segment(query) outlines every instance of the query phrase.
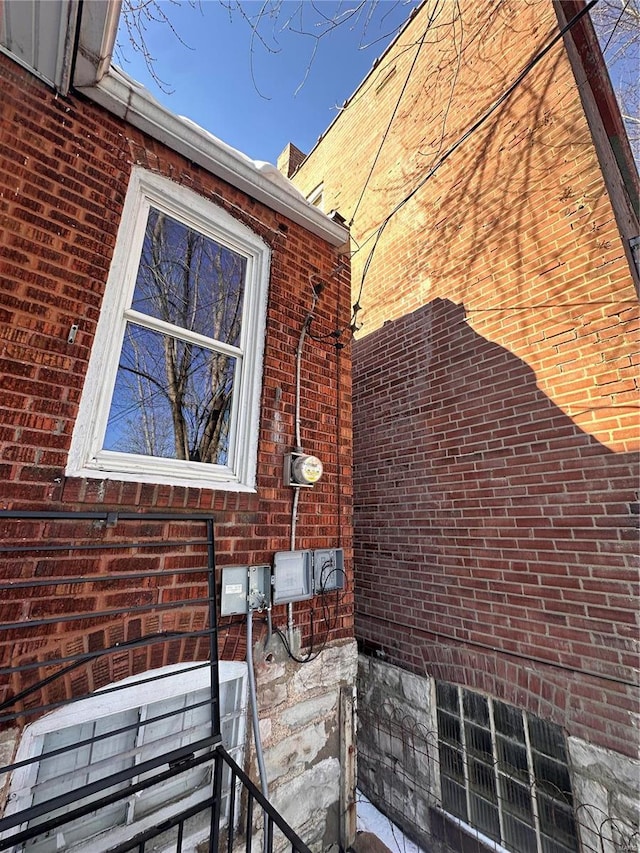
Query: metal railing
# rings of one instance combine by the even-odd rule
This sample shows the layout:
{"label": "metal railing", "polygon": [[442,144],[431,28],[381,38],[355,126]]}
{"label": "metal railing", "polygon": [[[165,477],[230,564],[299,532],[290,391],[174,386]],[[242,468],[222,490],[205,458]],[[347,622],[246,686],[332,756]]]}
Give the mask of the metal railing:
{"label": "metal railing", "polygon": [[[238,853],[243,848],[250,853],[253,839],[263,834],[263,850],[270,853],[276,845],[278,850],[290,850],[294,853],[310,853],[309,849],[275,809],[264,797],[259,789],[233,759],[222,745],[218,744],[198,757],[183,759],[177,769],[173,766],[149,780],[103,796],[25,829],[20,827],[42,814],[70,805],[80,796],[85,798],[89,791],[88,787],[76,792],[76,796],[65,795],[50,802],[0,821],[0,850],[22,850],[26,844],[44,836],[52,836],[69,824],[124,800],[193,768],[207,764],[211,766],[211,791],[197,803],[115,845],[109,844],[108,838],[91,840],[92,850],[107,853],[146,853],[160,849],[165,853],[181,853],[194,848],[222,853]],[[233,791],[226,814],[223,806],[225,789]],[[121,780],[114,776],[108,780],[107,787],[113,787]],[[17,830],[8,835],[10,829]]]}
{"label": "metal railing", "polygon": [[[0,850],[44,852],[77,848],[91,853],[125,851],[227,851],[250,850],[252,838],[262,834],[265,853],[275,848],[309,853],[308,848],[267,801],[230,754],[224,735],[246,709],[226,709],[221,719],[213,517],[200,514],[84,512],[80,513],[0,511],[0,736],[11,759],[0,770]],[[39,749],[16,752],[28,731],[46,732],[56,713],[70,709],[66,724],[75,736],[67,746],[40,734]],[[166,677],[183,681],[185,701],[177,710],[157,702]],[[96,697],[113,705],[109,725],[98,730],[87,710]],[[89,754],[81,780],[75,759],[83,749]],[[138,709],[135,698],[142,690],[155,697]],[[82,824],[93,821],[104,829],[92,836]],[[118,814],[117,829],[103,831],[115,809]],[[141,802],[145,803],[145,820],[131,818]],[[58,759],[75,767],[56,776]],[[30,783],[13,793],[20,772]],[[87,728],[82,735],[74,717],[83,715]],[[191,693],[196,679],[207,688]],[[56,772],[41,774],[41,768],[56,765]],[[168,785],[174,793],[166,800]]]}

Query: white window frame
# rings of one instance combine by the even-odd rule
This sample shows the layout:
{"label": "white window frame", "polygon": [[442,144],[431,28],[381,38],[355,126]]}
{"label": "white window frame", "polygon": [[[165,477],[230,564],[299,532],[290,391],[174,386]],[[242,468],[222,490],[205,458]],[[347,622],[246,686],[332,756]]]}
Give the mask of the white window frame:
{"label": "white window frame", "polygon": [[[189,189],[139,167],[134,167],[126,196],[116,244],[71,443],[66,470],[68,476],[223,489],[237,491],[255,491],[261,388],[270,259],[270,250],[261,238],[221,208]],[[149,211],[151,206],[232,250],[247,260],[241,335],[239,346],[221,345],[236,361],[228,459],[227,465],[204,463],[104,450],[103,444],[128,315],[134,315],[131,306]]]}
{"label": "white window frame", "polygon": [[[45,735],[70,727],[74,727],[138,707],[143,710],[150,704],[192,693],[209,687],[211,670],[208,662],[171,665],[124,679],[103,689],[131,687],[110,692],[98,691],[87,698],[73,702],[46,715],[24,729],[15,759],[16,763],[35,758],[42,753]],[[206,786],[185,794],[184,798],[170,802],[147,814],[66,848],[73,853],[98,853],[127,840],[137,833],[144,831],[204,800],[211,792]],[[240,683],[240,702],[230,715],[222,715],[221,723],[238,716],[236,744],[224,744],[237,763],[242,766],[246,731],[247,679],[247,663],[223,661],[218,664],[220,685],[235,681]],[[31,807],[32,789],[37,779],[39,762],[33,761],[12,773],[5,817]],[[183,850],[187,853],[208,837],[210,828],[207,820],[205,827],[183,840]],[[25,824],[9,832],[8,836],[28,828]],[[23,850],[20,845],[12,850],[16,852]],[[130,798],[133,802],[137,796],[133,794]],[[160,766],[156,772],[161,772],[164,768]]]}

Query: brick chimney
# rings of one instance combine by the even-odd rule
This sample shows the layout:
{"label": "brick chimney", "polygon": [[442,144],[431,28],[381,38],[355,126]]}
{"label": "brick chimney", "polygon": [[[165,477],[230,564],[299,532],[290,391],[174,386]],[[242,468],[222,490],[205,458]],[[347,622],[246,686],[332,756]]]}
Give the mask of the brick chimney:
{"label": "brick chimney", "polygon": [[307,155],[301,151],[294,145],[290,141],[277,158],[277,167],[288,179],[296,172],[298,168],[305,159]]}

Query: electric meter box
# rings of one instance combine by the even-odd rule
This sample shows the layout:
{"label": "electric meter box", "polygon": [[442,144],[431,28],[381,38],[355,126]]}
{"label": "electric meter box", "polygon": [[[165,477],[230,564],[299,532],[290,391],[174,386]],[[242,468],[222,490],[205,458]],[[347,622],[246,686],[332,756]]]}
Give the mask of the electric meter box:
{"label": "electric meter box", "polygon": [[317,549],[313,553],[314,594],[318,594],[344,588],[345,584],[344,563],[344,553],[343,548],[337,549]]}
{"label": "electric meter box", "polygon": [[313,564],[311,551],[291,551],[287,552],[277,552],[274,557],[273,590],[273,604],[280,604],[309,599],[313,596]]}
{"label": "electric meter box", "polygon": [[245,614],[249,611],[266,609],[270,605],[271,582],[271,566],[265,566],[244,566],[222,567],[221,611],[221,616]]}
{"label": "electric meter box", "polygon": [[285,455],[284,460],[284,479],[285,485],[291,486],[297,488],[312,488],[321,477],[323,472],[323,466],[321,461],[317,457],[301,452],[294,451]]}

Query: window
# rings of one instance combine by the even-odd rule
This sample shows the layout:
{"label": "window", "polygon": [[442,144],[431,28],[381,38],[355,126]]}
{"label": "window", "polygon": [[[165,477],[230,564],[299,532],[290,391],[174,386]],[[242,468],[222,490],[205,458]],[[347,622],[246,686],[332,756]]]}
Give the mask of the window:
{"label": "window", "polygon": [[185,485],[195,485],[249,490],[254,488],[269,259],[268,248],[253,232],[204,198],[163,178],[136,168],[132,174],[69,455],[67,474]]}
{"label": "window", "polygon": [[579,849],[573,813],[571,788],[564,737],[559,727],[498,701],[449,684],[436,682],[436,690],[442,803],[444,810],[509,850],[519,853],[576,853]]}
{"label": "window", "polygon": [[[129,768],[167,752],[198,741],[211,735],[210,670],[208,663],[174,665],[125,680],[47,715],[26,728],[15,761],[34,760],[13,773],[6,815],[15,813]],[[61,849],[82,853],[94,853],[112,846],[202,801],[211,793],[211,764],[207,762],[190,769],[176,772],[175,779],[150,787],[35,839],[19,849],[33,853],[53,853]],[[237,762],[241,764],[245,733],[246,703],[246,663],[221,662],[219,666],[221,731],[223,744]],[[191,839],[185,839],[184,850],[192,849],[208,835],[208,813],[203,813],[203,826],[191,825]],[[136,776],[107,791],[121,790],[168,768],[162,766],[150,773]],[[231,792],[229,772],[223,782],[224,799],[222,813],[228,815]],[[79,798],[73,805],[35,820],[31,826],[85,803]]]}

